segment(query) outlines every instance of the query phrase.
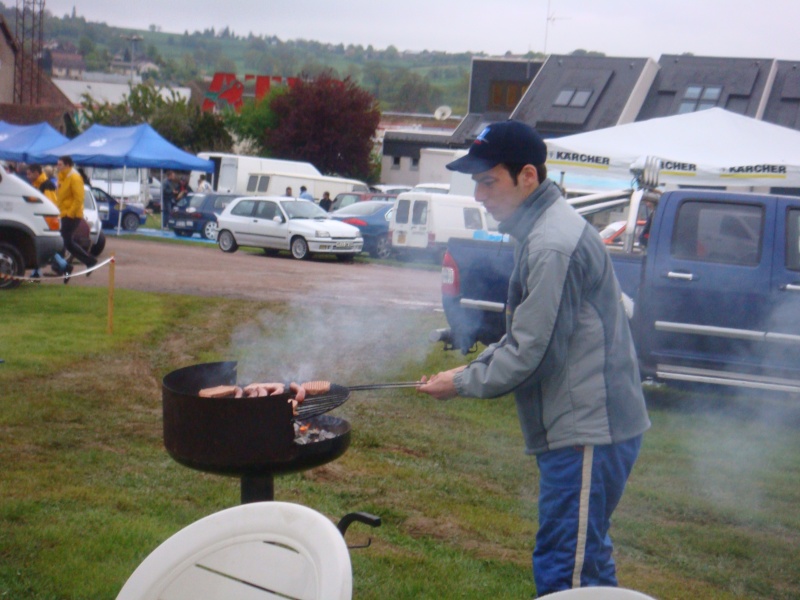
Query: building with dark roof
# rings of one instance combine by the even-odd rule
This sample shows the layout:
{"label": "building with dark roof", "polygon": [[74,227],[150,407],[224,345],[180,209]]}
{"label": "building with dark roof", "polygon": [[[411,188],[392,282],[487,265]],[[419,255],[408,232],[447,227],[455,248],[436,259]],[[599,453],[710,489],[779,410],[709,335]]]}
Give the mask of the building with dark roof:
{"label": "building with dark roof", "polygon": [[800,61],[782,61],[776,61],[774,72],[774,77],[769,92],[763,116],[763,120],[779,125],[800,130]]}
{"label": "building with dark roof", "polygon": [[552,55],[546,61],[511,116],[532,125],[546,138],[572,134],[609,127],[634,121],[637,116],[658,71],[658,65],[650,58],[627,58],[581,55]]}
{"label": "building with dark roof", "polygon": [[711,57],[687,55],[663,55],[659,61],[659,69],[636,121],[696,111],[716,106],[736,113],[755,118],[762,118],[767,101],[774,82],[777,66],[774,59]]}

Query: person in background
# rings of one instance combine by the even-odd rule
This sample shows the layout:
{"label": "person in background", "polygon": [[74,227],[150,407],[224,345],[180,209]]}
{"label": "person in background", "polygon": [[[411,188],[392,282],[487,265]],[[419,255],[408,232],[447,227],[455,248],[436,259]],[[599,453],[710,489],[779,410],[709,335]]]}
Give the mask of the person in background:
{"label": "person in background", "polygon": [[180,183],[174,170],[167,170],[162,193],[163,199],[163,207],[162,211],[164,218],[168,218],[172,210],[177,203],[180,190]]}
{"label": "person in background", "polygon": [[[36,164],[32,164],[27,166],[26,174],[27,178],[31,185],[43,194],[57,206],[56,190],[55,186],[42,171],[41,165]],[[36,278],[40,278],[41,274],[38,268],[32,271],[31,277]]]}
{"label": "person in background", "polygon": [[287,187],[285,191],[285,196],[288,197],[293,197],[293,191],[291,187]]}
{"label": "person in background", "polygon": [[518,120],[490,124],[477,137],[466,155],[447,165],[448,169],[473,175],[476,198],[500,224],[499,230],[515,239],[514,266],[508,289],[505,336],[467,365],[424,378],[418,390],[443,400],[457,396],[495,398],[513,391],[527,453],[536,456],[539,472],[539,524],[533,556],[533,573],[538,596],[578,587],[617,585],[609,528],[612,514],[620,500],[641,446],[643,433],[650,427],[631,332],[610,258],[597,231],[567,203],[546,173],[547,147],[538,132]]}
{"label": "person in background", "polygon": [[327,212],[329,212],[332,204],[332,200],[328,191],[325,191],[319,204],[320,207]]}
{"label": "person in background", "polygon": [[212,186],[208,181],[205,174],[200,174],[198,181],[198,192],[203,194],[208,193],[212,191]]}
{"label": "person in background", "polygon": [[[75,240],[75,235],[83,219],[84,211],[84,199],[85,193],[83,177],[74,169],[74,164],[70,156],[62,156],[57,160],[58,184],[56,194],[61,220],[61,235],[64,241],[64,248],[88,268],[94,267],[97,263],[97,259],[84,250]],[[67,268],[67,274],[71,273],[72,267],[70,264]]]}
{"label": "person in background", "polygon": [[314,202],[314,199],[312,194],[307,190],[306,185],[305,187],[304,185],[300,187],[300,191],[299,198],[300,198]]}
{"label": "person in background", "polygon": [[53,185],[55,189],[57,181],[55,175],[53,166],[49,165],[45,165],[43,168],[44,173],[48,179]]}

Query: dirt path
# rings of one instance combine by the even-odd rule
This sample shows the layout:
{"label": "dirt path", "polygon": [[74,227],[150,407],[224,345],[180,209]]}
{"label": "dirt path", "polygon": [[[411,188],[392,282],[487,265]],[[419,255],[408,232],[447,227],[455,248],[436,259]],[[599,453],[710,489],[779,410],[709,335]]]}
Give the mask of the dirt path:
{"label": "dirt path", "polygon": [[[101,259],[109,258],[113,252],[116,258],[115,286],[122,289],[260,300],[291,301],[302,303],[335,303],[339,305],[389,305],[432,310],[441,309],[440,272],[362,263],[348,264],[318,260],[299,261],[286,256],[269,257],[264,255],[241,252],[226,255],[215,246],[207,245],[163,243],[108,236],[106,247]],[[104,266],[89,277],[75,277],[69,285],[108,286],[109,268]],[[82,265],[76,265],[76,271],[82,270]]]}

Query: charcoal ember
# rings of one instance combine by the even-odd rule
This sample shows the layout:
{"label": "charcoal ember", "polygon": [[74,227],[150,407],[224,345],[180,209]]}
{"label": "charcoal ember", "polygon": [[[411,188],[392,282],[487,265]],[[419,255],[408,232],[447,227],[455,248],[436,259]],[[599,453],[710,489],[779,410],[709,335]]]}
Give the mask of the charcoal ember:
{"label": "charcoal ember", "polygon": [[295,441],[296,444],[304,445],[308,444],[336,438],[336,434],[320,428],[307,426],[307,424],[294,422]]}

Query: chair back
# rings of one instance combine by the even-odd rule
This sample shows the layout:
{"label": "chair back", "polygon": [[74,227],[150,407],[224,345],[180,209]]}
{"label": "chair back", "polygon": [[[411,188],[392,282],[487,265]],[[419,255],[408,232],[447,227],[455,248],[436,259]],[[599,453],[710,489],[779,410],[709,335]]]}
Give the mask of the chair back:
{"label": "chair back", "polygon": [[213,514],[189,525],[172,536],[155,549],[132,574],[118,595],[116,600],[269,600],[273,599],[320,600],[349,600],[352,595],[352,572],[348,549],[343,537],[334,524],[323,515],[306,506],[281,502],[256,502],[233,507]]}

